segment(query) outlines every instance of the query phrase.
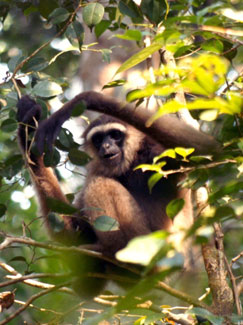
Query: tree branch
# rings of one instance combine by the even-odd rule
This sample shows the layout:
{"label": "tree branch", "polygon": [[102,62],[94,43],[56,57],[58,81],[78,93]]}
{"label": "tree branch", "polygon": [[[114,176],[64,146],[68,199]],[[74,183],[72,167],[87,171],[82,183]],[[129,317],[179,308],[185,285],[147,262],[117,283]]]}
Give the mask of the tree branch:
{"label": "tree branch", "polygon": [[215,314],[222,315],[231,315],[233,310],[233,306],[234,300],[232,291],[228,284],[226,276],[226,272],[224,260],[223,234],[221,228],[219,224],[215,223],[214,225],[215,233],[215,243],[202,244],[202,253],[204,260],[205,268],[207,272],[208,276],[209,285],[211,289],[213,300],[212,307]]}

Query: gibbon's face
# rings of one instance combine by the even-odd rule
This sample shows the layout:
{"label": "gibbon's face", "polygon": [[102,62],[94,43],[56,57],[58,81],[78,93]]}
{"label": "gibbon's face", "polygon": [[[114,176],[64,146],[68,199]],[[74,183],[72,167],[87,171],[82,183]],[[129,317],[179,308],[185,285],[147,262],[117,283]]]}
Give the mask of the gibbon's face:
{"label": "gibbon's face", "polygon": [[121,163],[124,157],[123,148],[125,136],[125,126],[123,130],[120,125],[118,129],[117,127],[111,125],[107,130],[104,129],[99,131],[99,127],[92,130],[91,134],[89,134],[89,138],[96,152],[98,157],[102,160],[105,165],[110,166],[116,166]]}

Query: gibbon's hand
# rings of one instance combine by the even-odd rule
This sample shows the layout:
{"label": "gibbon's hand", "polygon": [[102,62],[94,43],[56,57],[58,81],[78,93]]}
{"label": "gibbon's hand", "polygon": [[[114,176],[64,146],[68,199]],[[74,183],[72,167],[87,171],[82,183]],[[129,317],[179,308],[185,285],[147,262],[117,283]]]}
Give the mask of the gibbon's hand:
{"label": "gibbon's hand", "polygon": [[18,122],[21,122],[23,128],[27,125],[30,126],[28,131],[31,132],[32,130],[33,132],[36,125],[35,119],[38,122],[40,120],[41,114],[42,109],[40,105],[36,103],[33,99],[31,99],[28,95],[24,96],[18,101],[17,106],[17,118]]}
{"label": "gibbon's hand", "polygon": [[[36,103],[36,101],[31,98],[27,95],[19,100],[17,104],[17,118],[18,122],[21,122],[19,129],[21,133],[21,139],[24,144],[25,130],[27,124],[28,126],[28,132],[29,134],[35,131],[36,123],[41,119],[41,113],[42,109],[40,105]],[[58,123],[58,119],[54,121],[49,119],[45,119],[47,120],[40,121],[35,137],[35,144],[39,154],[42,155],[46,146],[50,152],[60,130],[62,123]]]}
{"label": "gibbon's hand", "polygon": [[52,119],[47,119],[42,121],[41,121],[37,130],[35,137],[35,143],[38,150],[39,154],[43,154],[45,148],[46,148],[50,151],[52,151],[52,148],[55,141],[60,131],[62,124],[63,123],[58,123],[58,120],[53,121]]}

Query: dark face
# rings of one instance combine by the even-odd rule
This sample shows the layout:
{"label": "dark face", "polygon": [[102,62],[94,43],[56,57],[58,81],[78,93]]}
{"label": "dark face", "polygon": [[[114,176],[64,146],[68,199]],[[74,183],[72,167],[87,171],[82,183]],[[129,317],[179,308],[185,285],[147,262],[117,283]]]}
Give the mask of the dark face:
{"label": "dark face", "polygon": [[123,132],[117,129],[111,129],[106,132],[98,132],[93,135],[91,139],[92,142],[97,151],[99,158],[103,160],[104,162],[112,166],[119,164],[123,158],[123,146],[125,135]]}

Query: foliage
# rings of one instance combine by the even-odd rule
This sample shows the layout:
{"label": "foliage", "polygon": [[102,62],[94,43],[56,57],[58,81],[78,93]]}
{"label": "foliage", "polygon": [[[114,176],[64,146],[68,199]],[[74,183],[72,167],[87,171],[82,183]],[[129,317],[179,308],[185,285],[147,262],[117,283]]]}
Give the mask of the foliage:
{"label": "foliage", "polygon": [[[38,215],[33,193],[30,193],[30,178],[18,149],[16,138],[17,123],[16,116],[16,106],[18,95],[28,94],[37,98],[44,111],[43,118],[49,114],[49,102],[57,97],[64,103],[67,99],[66,94],[79,67],[79,57],[86,51],[100,53],[100,59],[109,62],[113,59],[112,48],[102,49],[98,45],[102,36],[108,32],[117,39],[126,41],[137,46],[137,54],[129,53],[127,60],[120,65],[113,80],[105,88],[122,87],[123,91],[127,91],[127,100],[138,104],[155,95],[160,107],[148,122],[148,126],[163,114],[176,113],[187,108],[203,129],[216,135],[225,150],[214,156],[197,156],[192,154],[193,149],[171,148],[155,159],[153,165],[137,166],[145,171],[150,170],[154,172],[148,184],[151,191],[158,180],[174,172],[166,169],[166,158],[181,160],[185,165],[184,170],[190,173],[181,186],[190,187],[195,191],[206,184],[209,200],[196,213],[196,220],[185,236],[193,238],[195,246],[207,242],[213,233],[216,223],[221,223],[225,234],[226,257],[231,260],[230,269],[234,271],[233,280],[241,274],[243,245],[242,228],[242,153],[243,149],[242,132],[242,65],[242,9],[240,1],[218,1],[190,0],[171,1],[145,0],[140,1],[124,0],[91,1],[47,0],[29,1],[17,0],[0,2],[0,54],[0,107],[1,111],[0,144],[1,148],[0,175],[1,186],[0,197],[1,239],[7,234],[17,237],[22,236],[30,237],[45,246],[21,244],[3,249],[0,262],[9,264],[22,275],[45,274],[49,285],[54,284],[56,288],[38,285],[43,290],[51,290],[49,294],[33,302],[35,308],[29,306],[10,324],[16,324],[27,319],[28,323],[83,323],[81,299],[69,293],[58,292],[59,286],[68,286],[75,281],[65,260],[68,256],[47,244],[48,238]],[[182,266],[181,256],[173,245],[166,243],[167,233],[158,232],[130,242],[128,246],[116,255],[120,261],[135,261],[145,267],[140,280],[127,278],[125,267],[121,275],[122,282],[132,283],[127,291],[121,288],[117,291],[120,296],[117,301],[114,287],[108,288],[108,295],[95,302],[103,304],[104,313],[96,313],[91,315],[92,304],[86,303],[85,324],[96,324],[103,319],[116,321],[114,317],[137,324],[158,324],[161,319],[173,323],[172,306],[188,303],[201,308],[185,309],[194,317],[207,319],[213,324],[222,324],[224,315],[216,316],[209,311],[207,306],[197,300],[207,285],[205,280],[200,281],[200,289],[195,282],[190,294],[195,298],[187,298],[188,282],[182,283],[181,291],[184,296],[172,290],[166,290],[170,295],[161,298],[159,282]],[[70,131],[63,128],[57,140],[53,156],[46,154],[45,164],[56,167],[76,165],[83,166],[89,161],[89,157],[79,150]],[[128,90],[128,83],[122,72],[126,72],[144,62],[153,68],[151,56],[158,53],[162,60],[156,68],[140,71],[145,83],[143,88],[133,83],[133,89]],[[15,295],[18,300],[26,301],[38,292],[35,288],[19,282],[8,286],[7,291],[17,289]],[[184,205],[181,199],[167,205],[167,214],[173,218]],[[72,213],[71,205],[50,202],[53,212]],[[114,226],[108,216],[102,216],[97,222],[98,229],[102,231]],[[97,43],[88,44],[84,38],[89,32],[88,26],[97,38]],[[3,319],[14,314],[20,307],[15,304],[11,308],[4,310]],[[52,40],[68,40],[68,46],[55,48]],[[240,320],[239,309],[235,308],[230,320],[235,324]],[[74,112],[75,116],[81,115],[85,108],[81,104]],[[153,275],[150,271],[155,266],[161,266],[161,272]],[[186,101],[178,100],[177,93],[184,93]],[[68,195],[71,203],[76,188]],[[209,304],[211,297],[206,296],[205,303]],[[2,274],[11,273],[6,267]],[[149,45],[145,46],[145,40],[149,40]],[[169,54],[170,60],[166,59],[165,54]],[[59,225],[54,217],[54,225]],[[138,250],[145,254],[135,254]],[[181,299],[175,301],[172,296]]]}

